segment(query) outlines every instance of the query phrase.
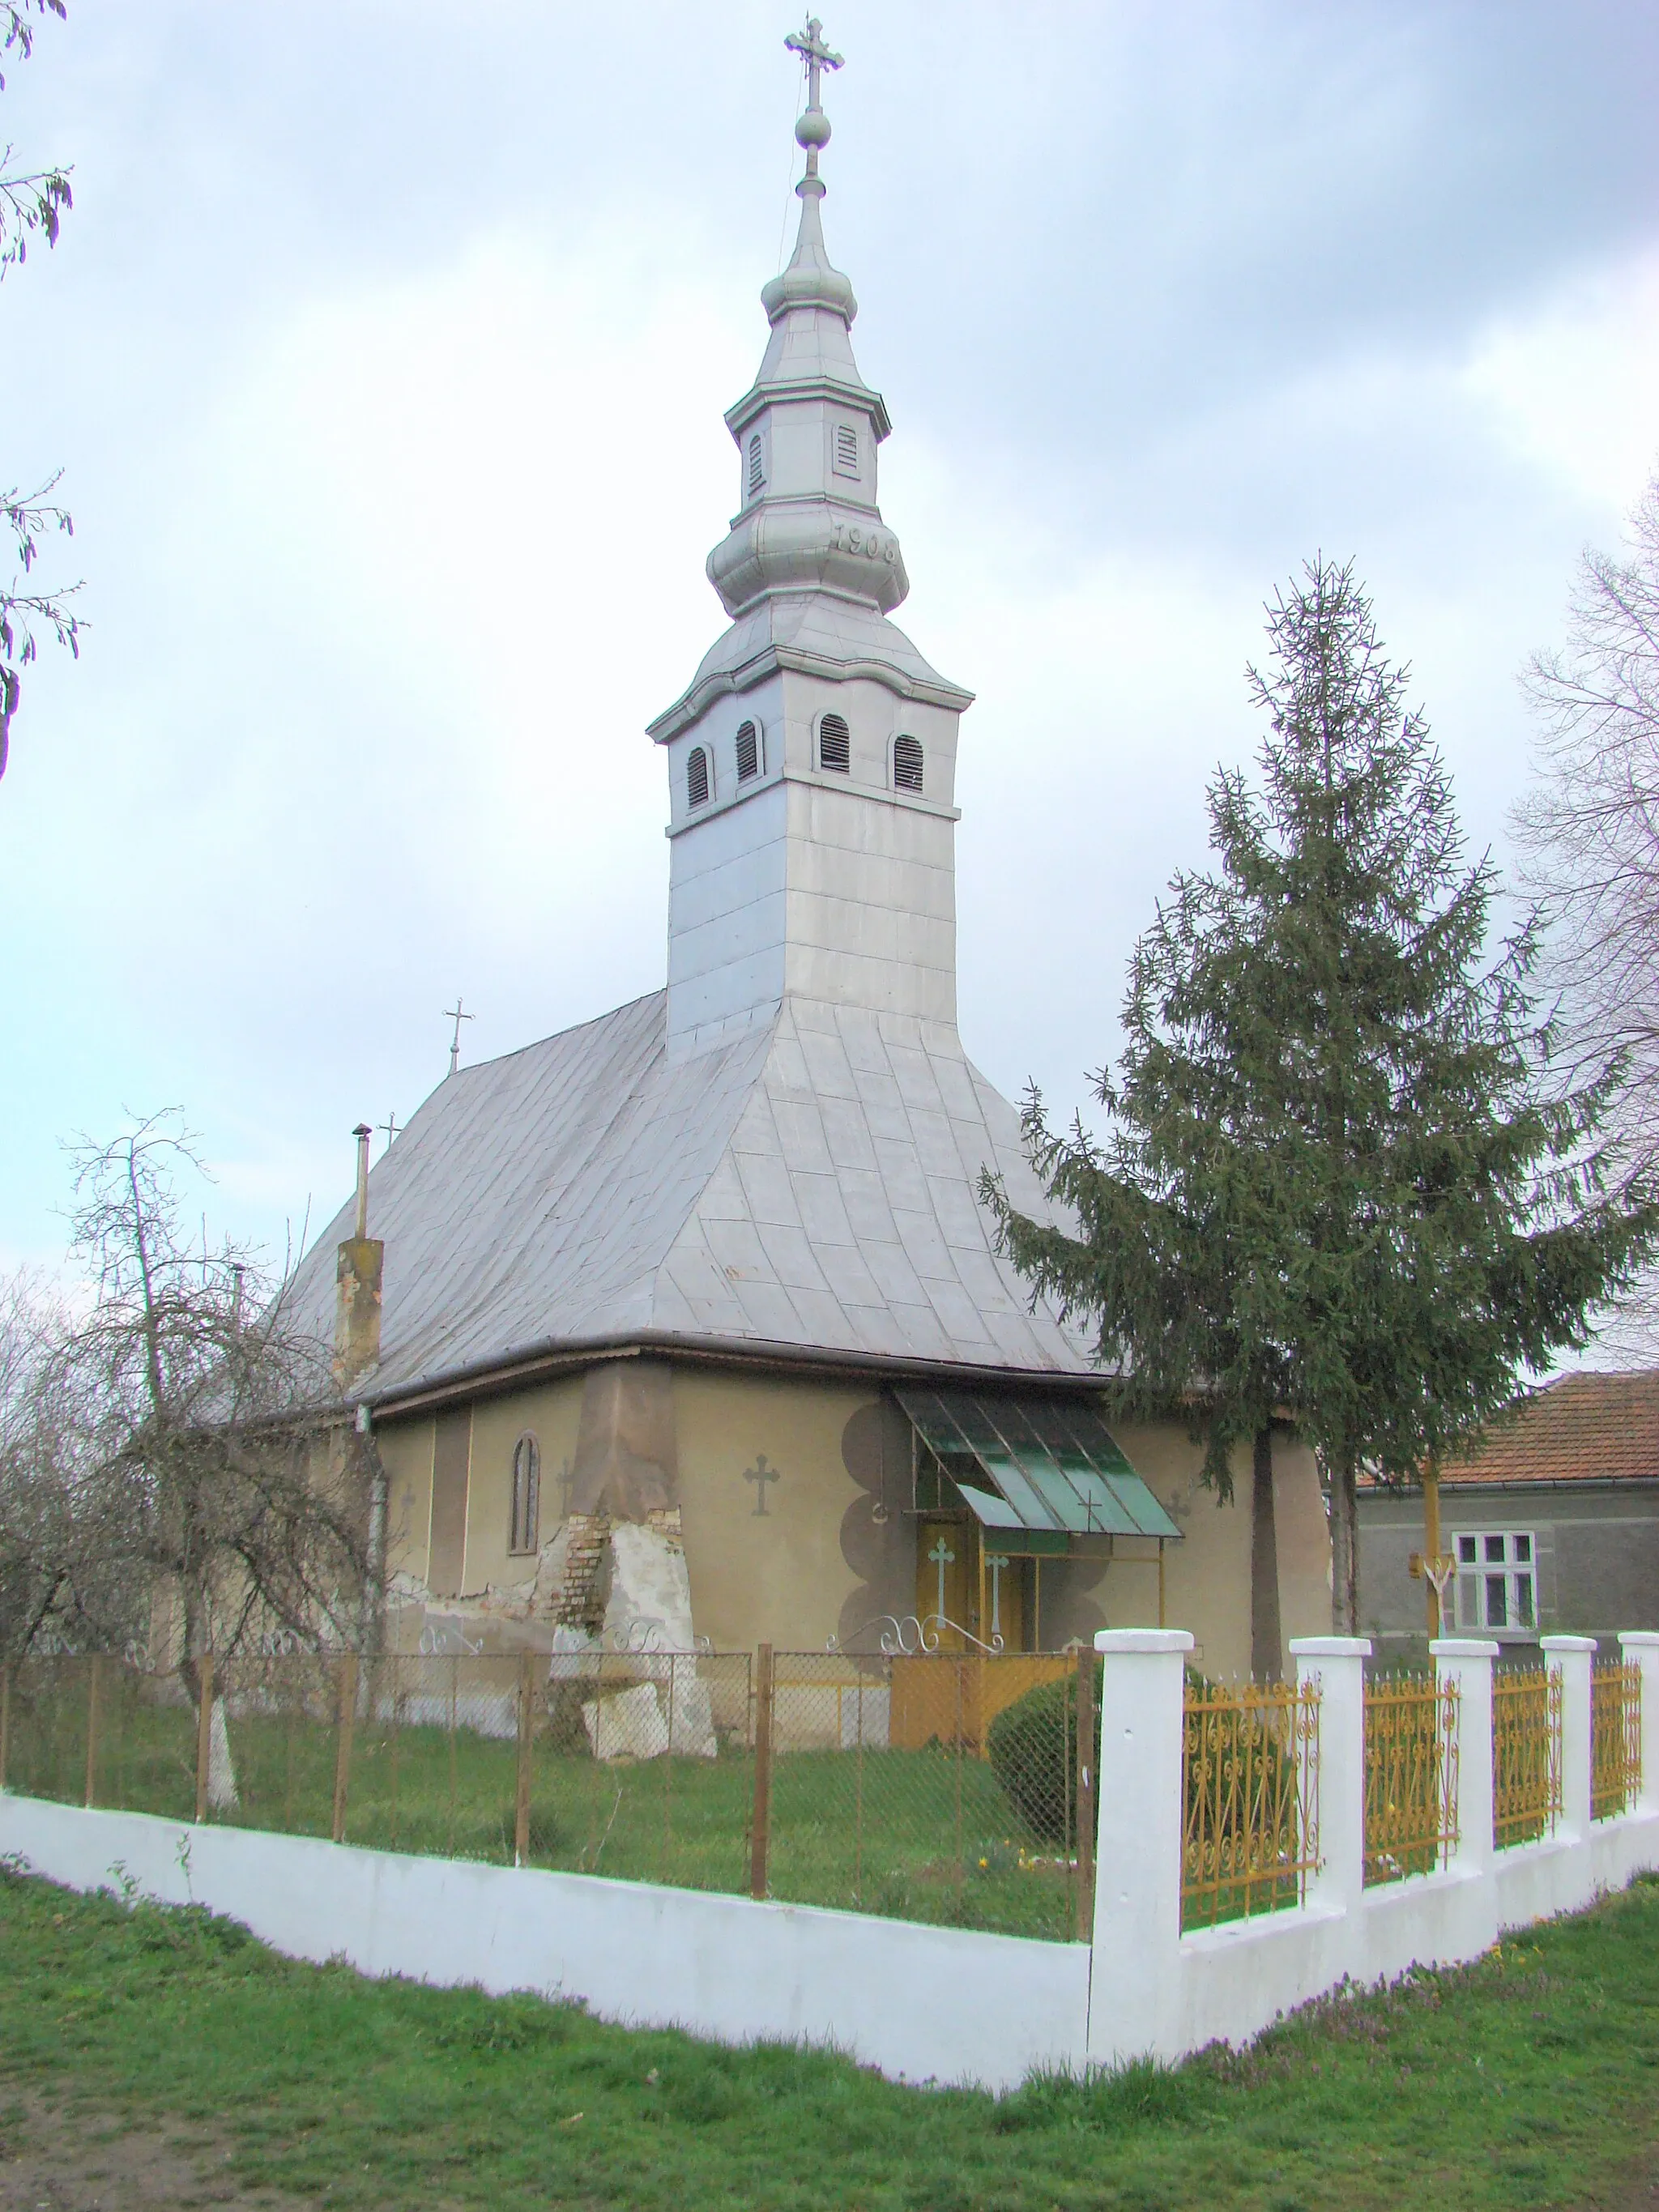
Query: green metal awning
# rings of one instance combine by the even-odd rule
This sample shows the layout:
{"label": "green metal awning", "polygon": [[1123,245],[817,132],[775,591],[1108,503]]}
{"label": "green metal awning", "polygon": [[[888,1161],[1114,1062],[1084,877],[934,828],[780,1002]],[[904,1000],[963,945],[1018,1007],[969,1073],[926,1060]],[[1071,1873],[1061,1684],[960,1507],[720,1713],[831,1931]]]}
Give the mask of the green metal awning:
{"label": "green metal awning", "polygon": [[1182,1532],[1132,1467],[1099,1417],[1087,1407],[1060,1401],[904,1389],[895,1394],[916,1431],[985,1528],[1064,1542],[1073,1535],[1102,1534],[1178,1540]]}

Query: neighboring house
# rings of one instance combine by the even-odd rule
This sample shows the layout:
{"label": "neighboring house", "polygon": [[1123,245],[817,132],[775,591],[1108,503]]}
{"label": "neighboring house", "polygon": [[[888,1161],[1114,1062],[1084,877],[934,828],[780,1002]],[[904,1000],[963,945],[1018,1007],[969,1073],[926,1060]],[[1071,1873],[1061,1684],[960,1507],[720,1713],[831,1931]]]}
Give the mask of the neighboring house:
{"label": "neighboring house", "polygon": [[[1049,1210],[1021,1148],[1018,1114],[967,1058],[957,1029],[955,852],[957,725],[973,695],[936,672],[888,617],[909,589],[897,539],[877,504],[878,455],[890,418],[853,358],[854,291],[823,247],[817,153],[829,130],[813,108],[795,255],[762,292],[771,334],[756,382],[725,417],[739,459],[737,515],[707,566],[731,619],[680,697],[650,726],[667,770],[670,880],[666,989],[485,1064],[453,1071],[376,1163],[364,1190],[307,1255],[293,1291],[295,1317],[328,1334],[341,1297],[341,1375],[380,1443],[397,1644],[489,1648],[649,1632],[728,1648],[871,1646],[886,1618],[945,1616],[944,1638],[1052,1650],[1108,1624],[1190,1627],[1216,1672],[1279,1671],[1287,1639],[1328,1626],[1328,1541],[1312,1455],[1285,1436],[1255,1495],[1248,1446],[1226,1507],[1199,1485],[1201,1452],[1179,1425],[1109,1433],[1089,1348],[1001,1258],[976,1186],[988,1167],[1029,1214]],[[549,822],[550,860],[584,835],[579,812]],[[649,410],[595,435],[660,439]],[[1064,962],[1031,988],[1067,988]]]}
{"label": "neighboring house", "polygon": [[[1492,1637],[1505,1644],[1529,1644],[1544,1632],[1610,1637],[1623,1628],[1659,1629],[1659,1370],[1569,1375],[1522,1401],[1513,1415],[1489,1429],[1474,1450],[1442,1469],[1441,1548],[1457,1561],[1455,1582],[1447,1595],[1446,1632]],[[1378,1486],[1363,1493],[1359,1503],[1362,1613],[1368,1634],[1395,1649],[1425,1634],[1426,1588],[1409,1570],[1425,1542],[1423,1492],[1416,1485],[1401,1490]]]}

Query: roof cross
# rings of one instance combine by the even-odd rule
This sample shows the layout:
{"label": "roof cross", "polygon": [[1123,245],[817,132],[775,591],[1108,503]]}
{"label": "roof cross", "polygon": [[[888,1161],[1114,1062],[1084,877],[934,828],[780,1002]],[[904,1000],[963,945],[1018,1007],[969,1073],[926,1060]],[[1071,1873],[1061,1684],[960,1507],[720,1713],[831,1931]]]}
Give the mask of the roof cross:
{"label": "roof cross", "polygon": [[460,1036],[460,1024],[463,1020],[475,1018],[474,1015],[463,1012],[464,1002],[459,992],[455,1008],[442,1010],[446,1018],[453,1018],[454,1029],[451,1048],[449,1073],[453,1075],[458,1071]]}
{"label": "roof cross", "polygon": [[821,39],[821,19],[808,17],[803,32],[787,33],[785,42],[786,47],[801,55],[806,70],[808,82],[808,108],[816,110],[819,106],[820,68],[838,69],[843,65],[844,57],[830,50]]}
{"label": "roof cross", "polygon": [[375,1126],[380,1130],[385,1133],[386,1139],[386,1148],[389,1150],[392,1141],[398,1132],[398,1126],[396,1122],[395,1109],[389,1109],[388,1117],[386,1122]]}

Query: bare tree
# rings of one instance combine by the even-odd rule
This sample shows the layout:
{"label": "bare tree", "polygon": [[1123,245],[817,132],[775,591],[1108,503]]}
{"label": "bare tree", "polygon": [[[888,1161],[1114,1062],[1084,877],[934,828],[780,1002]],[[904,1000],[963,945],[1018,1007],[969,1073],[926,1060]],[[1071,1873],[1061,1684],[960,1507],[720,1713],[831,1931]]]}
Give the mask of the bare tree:
{"label": "bare tree", "polygon": [[74,1364],[63,1358],[74,1326],[66,1305],[38,1275],[22,1270],[0,1285],[0,1662],[13,1662],[33,1649],[122,1650],[135,1643],[143,1625],[143,1589],[132,1570],[118,1499],[88,1451],[88,1409],[76,1395]]}
{"label": "bare tree", "polygon": [[[11,724],[21,693],[20,671],[36,658],[41,635],[49,635],[78,658],[82,619],[68,605],[78,585],[44,592],[33,586],[33,572],[43,542],[54,535],[73,535],[73,520],[50,497],[60,478],[56,474],[30,492],[15,486],[0,494],[0,520],[9,532],[16,568],[11,583],[0,586],[0,776],[5,772]],[[68,172],[56,165],[42,169],[15,168],[9,143],[0,149],[0,278],[26,260],[31,238],[43,237],[50,247],[58,242],[62,216],[73,204]],[[13,53],[26,62],[33,52],[36,16],[66,17],[66,0],[0,0],[0,60]],[[0,92],[5,88],[5,76],[0,71]]]}
{"label": "bare tree", "polygon": [[[1540,726],[1535,784],[1513,818],[1524,882],[1538,900],[1546,928],[1546,978],[1559,994],[1565,1059],[1581,1069],[1622,1058],[1630,1076],[1617,1109],[1617,1131],[1633,1164],[1659,1164],[1659,475],[1632,514],[1622,556],[1586,550],[1571,595],[1565,647],[1534,656],[1522,681]],[[1659,1303],[1650,1275],[1620,1310],[1623,1338],[1631,1342],[1650,1332]]]}
{"label": "bare tree", "polygon": [[[292,1327],[286,1308],[287,1274],[271,1281],[246,1249],[190,1234],[178,1179],[201,1166],[176,1111],[149,1118],[111,1144],[82,1144],[76,1155],[74,1244],[91,1275],[90,1310],[20,1326],[6,1400],[2,1523],[15,1530],[4,1632],[10,1656],[54,1628],[58,1642],[95,1648],[142,1632],[155,1661],[178,1668],[199,1703],[203,1655],[232,1656],[282,1642],[310,1649],[361,1644],[379,1613],[380,1567],[373,1531],[374,1445],[345,1419],[323,1346]],[[213,1795],[222,1802],[234,1795],[222,1708],[214,1714]]]}

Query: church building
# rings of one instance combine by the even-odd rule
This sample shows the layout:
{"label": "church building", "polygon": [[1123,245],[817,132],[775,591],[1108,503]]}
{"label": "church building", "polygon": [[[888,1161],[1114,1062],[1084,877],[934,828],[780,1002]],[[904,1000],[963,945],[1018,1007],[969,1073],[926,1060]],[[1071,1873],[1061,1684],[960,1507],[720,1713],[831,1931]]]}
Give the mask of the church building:
{"label": "church building", "polygon": [[1051,1211],[1021,1149],[1017,1113],[969,1060],[957,1034],[954,860],[957,741],[973,694],[934,668],[890,618],[909,589],[901,544],[878,506],[878,457],[890,420],[854,360],[854,292],[823,244],[820,69],[837,65],[812,25],[792,40],[808,70],[799,236],[790,264],[761,293],[770,331],[755,382],[725,416],[735,449],[737,512],[707,568],[729,619],[682,694],[649,726],[666,774],[672,863],[665,989],[485,1064],[453,1069],[370,1170],[362,1135],[358,1195],[302,1262],[291,1293],[296,1318],[337,1344],[337,1370],[385,1473],[376,1507],[395,1581],[387,1640],[396,1648],[503,1650],[651,1640],[670,1648],[872,1650],[884,1631],[957,1649],[1055,1650],[1108,1624],[1189,1627],[1208,1672],[1278,1671],[1287,1638],[1329,1626],[1328,1540],[1311,1455],[1279,1436],[1267,1480],[1242,1455],[1232,1504],[1200,1486],[1200,1450],[1180,1427],[1109,1428],[1089,1348],[1000,1257],[976,1187],[988,1167],[1027,1214]]}

